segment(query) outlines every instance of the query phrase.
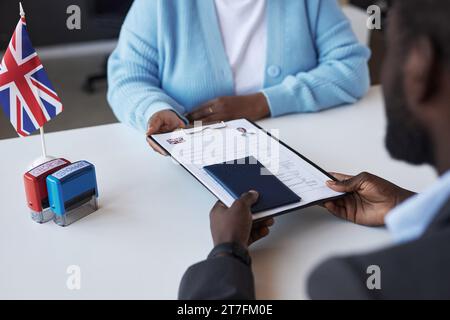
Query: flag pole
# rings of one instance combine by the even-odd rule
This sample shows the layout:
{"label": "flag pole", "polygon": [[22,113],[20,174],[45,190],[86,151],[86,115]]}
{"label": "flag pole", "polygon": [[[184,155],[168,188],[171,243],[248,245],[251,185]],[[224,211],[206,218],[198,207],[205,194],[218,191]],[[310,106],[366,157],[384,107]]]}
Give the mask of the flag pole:
{"label": "flag pole", "polygon": [[25,13],[21,2],[19,2],[20,15],[21,17],[25,17]]}
{"label": "flag pole", "polygon": [[40,129],[40,133],[41,143],[43,158],[47,158],[46,143],[45,144],[44,130],[43,125]]}

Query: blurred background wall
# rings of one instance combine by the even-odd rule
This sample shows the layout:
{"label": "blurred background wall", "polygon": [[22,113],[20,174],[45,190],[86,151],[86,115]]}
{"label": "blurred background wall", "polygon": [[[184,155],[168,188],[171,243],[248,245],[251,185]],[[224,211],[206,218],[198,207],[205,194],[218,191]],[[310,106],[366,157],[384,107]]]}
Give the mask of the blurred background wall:
{"label": "blurred background wall", "polygon": [[[27,14],[27,21],[30,26],[30,33],[32,37],[34,45],[39,47],[43,46],[109,39],[113,39],[117,37],[122,20],[133,0],[21,0]],[[7,46],[19,17],[19,8],[17,0],[0,0],[0,46],[1,50]],[[81,30],[74,32],[65,28],[67,16],[66,11],[70,5],[77,5],[81,8],[82,16],[82,26]]]}

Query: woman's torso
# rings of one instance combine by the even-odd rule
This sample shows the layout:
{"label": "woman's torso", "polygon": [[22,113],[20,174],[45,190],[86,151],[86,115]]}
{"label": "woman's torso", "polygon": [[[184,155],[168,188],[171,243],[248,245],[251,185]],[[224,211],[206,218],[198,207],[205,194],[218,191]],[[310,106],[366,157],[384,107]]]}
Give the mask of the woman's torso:
{"label": "woman's torso", "polygon": [[[235,85],[232,71],[225,47],[220,27],[220,22],[213,0],[193,1],[180,0],[174,1],[159,0],[157,25],[158,31],[158,66],[162,89],[181,104],[189,111],[205,101],[221,96],[235,95]],[[315,7],[307,7],[321,1],[291,0],[266,0],[266,47],[264,54],[264,65],[262,87],[267,88],[281,83],[286,76],[313,69],[318,64],[314,30],[316,15],[319,10]]]}

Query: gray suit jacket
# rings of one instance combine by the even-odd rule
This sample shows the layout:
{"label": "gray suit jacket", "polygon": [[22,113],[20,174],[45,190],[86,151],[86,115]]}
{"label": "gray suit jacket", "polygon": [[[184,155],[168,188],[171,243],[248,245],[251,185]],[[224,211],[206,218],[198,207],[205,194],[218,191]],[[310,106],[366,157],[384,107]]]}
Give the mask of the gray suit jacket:
{"label": "gray suit jacket", "polygon": [[[414,241],[366,254],[335,258],[325,262],[311,273],[308,283],[308,290],[311,298],[316,299],[450,299],[450,200],[441,210],[422,237]],[[179,299],[255,299],[252,269],[233,257],[219,257],[206,260],[190,267],[185,274],[180,284]],[[371,276],[367,272],[367,268],[372,265],[379,266],[381,289],[367,289],[367,279]]]}

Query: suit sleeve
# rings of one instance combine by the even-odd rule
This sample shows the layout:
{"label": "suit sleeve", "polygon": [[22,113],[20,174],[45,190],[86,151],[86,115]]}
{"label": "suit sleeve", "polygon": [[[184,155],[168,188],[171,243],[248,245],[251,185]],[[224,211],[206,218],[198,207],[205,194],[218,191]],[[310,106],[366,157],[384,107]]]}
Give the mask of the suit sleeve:
{"label": "suit sleeve", "polygon": [[366,286],[366,279],[367,275],[364,274],[365,269],[361,266],[352,258],[335,258],[324,262],[315,269],[311,274],[308,280],[308,292],[311,299],[316,300],[357,300],[372,299]]}
{"label": "suit sleeve", "polygon": [[182,278],[179,290],[179,299],[184,300],[250,300],[255,299],[254,281],[251,267],[246,265],[237,259],[229,256],[224,256],[209,259],[191,266],[186,272]]}
{"label": "suit sleeve", "polygon": [[287,76],[281,84],[262,90],[268,101],[271,114],[274,117],[290,113],[297,113],[314,112],[341,105],[354,103],[368,92],[370,83],[368,65],[368,60],[371,54],[367,47],[359,43],[353,32],[349,22],[342,12],[336,0],[321,0],[316,11],[309,13],[315,24],[312,28],[315,32],[315,40],[317,51],[317,67],[309,71]]}
{"label": "suit sleeve", "polygon": [[309,279],[308,288],[311,299],[366,299],[387,300],[448,299],[450,295],[448,271],[450,267],[450,258],[448,240],[450,236],[450,230],[447,222],[433,228],[431,232],[413,241],[402,243],[365,254],[333,259],[327,261],[314,270]]}

